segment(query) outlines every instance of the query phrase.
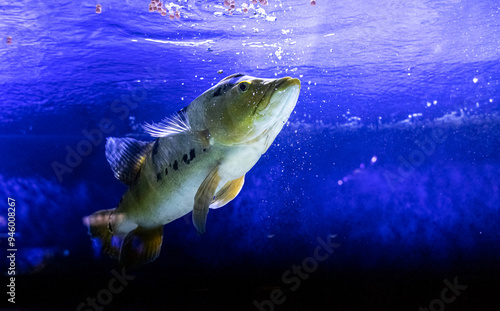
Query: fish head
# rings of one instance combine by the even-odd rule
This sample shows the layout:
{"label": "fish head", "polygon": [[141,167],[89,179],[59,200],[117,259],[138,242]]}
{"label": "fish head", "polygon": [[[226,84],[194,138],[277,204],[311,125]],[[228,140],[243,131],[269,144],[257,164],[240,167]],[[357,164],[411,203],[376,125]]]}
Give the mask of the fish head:
{"label": "fish head", "polygon": [[212,88],[206,92],[208,106],[205,107],[205,119],[206,125],[210,132],[211,137],[219,143],[226,145],[240,145],[265,140],[266,150],[284,126],[295,106],[300,92],[300,80],[289,77],[274,79],[262,79],[240,74],[236,74],[225,78]]}

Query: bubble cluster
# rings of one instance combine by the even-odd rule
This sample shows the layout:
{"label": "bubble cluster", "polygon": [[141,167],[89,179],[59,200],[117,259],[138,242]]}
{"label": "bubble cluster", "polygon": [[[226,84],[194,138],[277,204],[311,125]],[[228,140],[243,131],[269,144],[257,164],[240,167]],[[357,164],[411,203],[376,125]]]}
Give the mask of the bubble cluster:
{"label": "bubble cluster", "polygon": [[95,13],[100,14],[102,11],[102,5],[98,4],[96,6]]}
{"label": "bubble cluster", "polygon": [[7,38],[7,42],[6,40],[7,44],[10,44],[8,45],[12,44],[12,38],[13,37],[9,36]]}
{"label": "bubble cluster", "polygon": [[151,0],[151,2],[149,5],[149,12],[157,12],[163,16],[167,16],[167,11],[168,13],[169,19],[173,19],[182,17],[181,16],[180,11],[176,9],[172,8],[167,8],[164,3],[163,3],[159,0]]}

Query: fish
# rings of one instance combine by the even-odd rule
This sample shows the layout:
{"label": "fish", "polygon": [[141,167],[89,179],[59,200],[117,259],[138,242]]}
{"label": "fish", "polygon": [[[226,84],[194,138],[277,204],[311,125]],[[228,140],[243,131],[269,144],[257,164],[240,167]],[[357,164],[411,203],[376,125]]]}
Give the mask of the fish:
{"label": "fish", "polygon": [[98,211],[82,219],[88,227],[91,238],[100,242],[102,252],[118,259],[119,264],[125,267],[138,267],[153,261],[159,256],[163,238],[163,226],[192,212],[192,220],[198,235],[206,233],[206,223],[209,210],[223,207],[235,198],[243,187],[245,176],[268,149],[288,120],[297,103],[301,86],[300,80],[295,78],[262,79],[242,74],[234,74],[225,78],[202,94],[181,110],[157,123],[144,124],[144,131],[152,137],[153,141],[143,141],[128,137],[107,137],[105,149],[106,158],[116,178],[129,187],[115,208]]}

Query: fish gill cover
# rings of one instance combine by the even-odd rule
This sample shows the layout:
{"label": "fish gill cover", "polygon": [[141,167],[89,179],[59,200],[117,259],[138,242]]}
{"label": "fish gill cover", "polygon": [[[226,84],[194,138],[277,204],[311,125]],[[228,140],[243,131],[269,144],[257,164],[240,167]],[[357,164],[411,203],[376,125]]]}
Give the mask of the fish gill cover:
{"label": "fish gill cover", "polygon": [[[19,2],[0,2],[0,106],[0,199],[5,200],[0,217],[3,285],[8,285],[1,302],[13,310],[102,310],[168,309],[175,310],[300,310],[304,309],[387,310],[492,310],[500,277],[500,210],[500,81],[500,6],[494,1],[446,0],[328,1],[324,0],[212,1],[121,1],[77,2],[28,0]],[[129,137],[148,140],[140,125],[159,121],[179,110],[228,75],[240,72],[260,78],[294,77],[302,81],[300,97],[292,115],[270,148],[247,174],[242,191],[229,205],[209,212],[206,235],[197,236],[189,214],[165,226],[162,253],[156,261],[140,269],[123,271],[90,240],[81,218],[96,211],[115,207],[127,188],[115,180],[105,157],[106,137]],[[15,224],[9,218],[9,204],[15,205]],[[9,251],[9,237],[15,237],[16,252]]]}

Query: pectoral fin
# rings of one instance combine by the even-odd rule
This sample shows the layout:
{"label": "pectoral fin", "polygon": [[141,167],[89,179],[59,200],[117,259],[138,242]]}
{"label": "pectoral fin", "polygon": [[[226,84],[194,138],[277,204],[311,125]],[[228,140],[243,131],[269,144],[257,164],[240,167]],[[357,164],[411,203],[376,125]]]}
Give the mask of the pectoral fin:
{"label": "pectoral fin", "polygon": [[128,234],[123,243],[120,254],[120,264],[125,267],[137,267],[152,261],[156,259],[159,256],[161,248],[163,235],[163,226],[160,227],[149,229],[138,227]]}
{"label": "pectoral fin", "polygon": [[209,210],[209,206],[213,200],[215,192],[221,179],[218,174],[218,166],[211,171],[202,183],[197,192],[195,196],[195,200],[192,217],[194,225],[197,230],[198,234],[203,235],[206,231],[206,223],[207,215]]}
{"label": "pectoral fin", "polygon": [[237,179],[228,182],[219,190],[215,196],[215,198],[210,206],[211,209],[216,209],[221,207],[225,205],[235,198],[239,193],[243,187],[245,175]]}

